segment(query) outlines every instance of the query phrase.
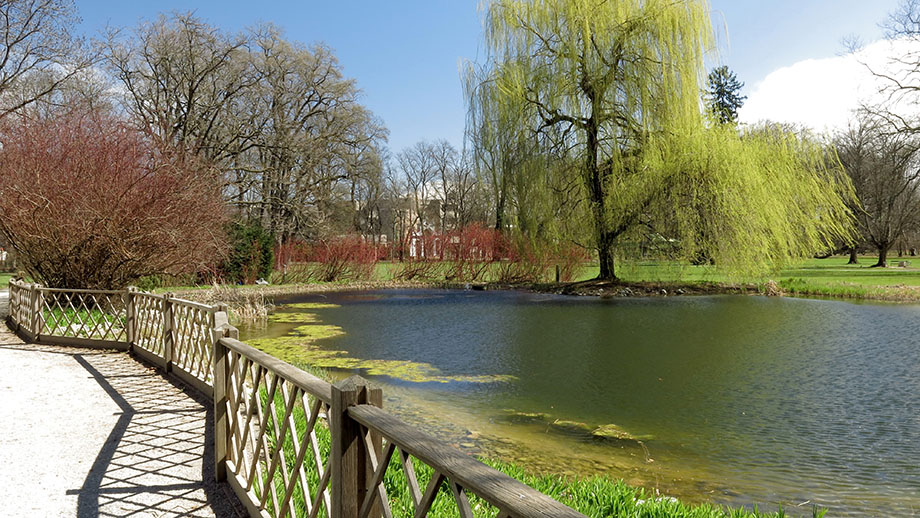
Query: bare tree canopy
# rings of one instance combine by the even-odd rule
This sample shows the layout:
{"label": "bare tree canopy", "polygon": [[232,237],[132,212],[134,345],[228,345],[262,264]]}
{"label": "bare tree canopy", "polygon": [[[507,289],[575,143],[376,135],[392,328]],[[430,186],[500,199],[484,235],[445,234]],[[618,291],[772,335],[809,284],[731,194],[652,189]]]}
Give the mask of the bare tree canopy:
{"label": "bare tree canopy", "polygon": [[858,114],[849,128],[836,136],[835,145],[839,159],[852,181],[861,205],[854,208],[859,230],[864,240],[878,250],[879,258],[875,266],[887,267],[887,253],[896,241],[920,223],[920,140],[908,132],[895,132],[882,117],[867,111]]}
{"label": "bare tree canopy", "polygon": [[[133,32],[111,31],[105,44],[108,67],[125,91],[124,108],[141,128],[147,128],[163,142],[186,150],[214,164],[224,175],[224,194],[241,218],[259,222],[280,242],[295,237],[311,237],[340,230],[345,220],[350,230],[359,225],[354,206],[358,183],[380,179],[382,168],[379,154],[388,133],[381,122],[359,102],[359,92],[353,80],[344,77],[333,51],[322,45],[307,46],[286,40],[280,28],[265,24],[241,33],[229,34],[188,13],[175,13],[141,24]],[[334,214],[349,214],[337,219]]]}
{"label": "bare tree canopy", "polygon": [[1,0],[0,5],[0,119],[5,117],[49,95],[68,80],[86,71],[96,61],[96,56],[89,51],[84,41],[71,33],[79,20],[72,0]]}
{"label": "bare tree canopy", "polygon": [[110,31],[105,42],[107,65],[126,93],[124,100],[124,110],[166,143],[178,146],[215,163],[227,158],[247,135],[232,127],[225,126],[233,107],[245,88],[256,85],[260,79],[247,58],[249,39],[242,34],[229,35],[188,13],[160,16],[156,21],[141,23],[129,36],[121,31]]}

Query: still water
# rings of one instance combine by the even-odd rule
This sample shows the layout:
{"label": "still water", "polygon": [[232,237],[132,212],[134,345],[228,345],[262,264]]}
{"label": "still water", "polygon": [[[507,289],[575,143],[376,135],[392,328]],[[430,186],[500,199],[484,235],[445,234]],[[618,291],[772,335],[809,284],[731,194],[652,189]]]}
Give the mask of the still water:
{"label": "still water", "polygon": [[[320,352],[334,377],[358,372],[382,385],[391,410],[471,451],[519,462],[537,469],[582,476],[602,473],[693,502],[784,507],[794,515],[809,515],[814,504],[830,508],[829,516],[920,516],[920,306],[867,304],[820,300],[736,296],[606,299],[511,292],[403,290],[323,294],[283,302],[321,302],[330,304],[281,312],[310,312],[309,319],[344,331],[319,340],[304,340],[303,348]],[[435,374],[436,381],[406,381],[396,369],[338,368],[328,358],[417,363]],[[296,325],[279,321],[266,328],[244,330],[244,340],[288,335]],[[602,437],[605,424],[617,437]]]}

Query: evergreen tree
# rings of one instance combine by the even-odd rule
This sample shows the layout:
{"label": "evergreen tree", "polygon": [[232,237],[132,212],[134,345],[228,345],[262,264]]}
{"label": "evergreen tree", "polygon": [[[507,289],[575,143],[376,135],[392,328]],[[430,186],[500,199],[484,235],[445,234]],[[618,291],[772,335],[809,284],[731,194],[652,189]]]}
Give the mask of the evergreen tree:
{"label": "evergreen tree", "polygon": [[737,112],[747,97],[739,94],[745,83],[738,80],[736,74],[727,67],[723,65],[712,70],[708,76],[706,95],[706,100],[714,114],[722,124],[735,122],[737,118]]}

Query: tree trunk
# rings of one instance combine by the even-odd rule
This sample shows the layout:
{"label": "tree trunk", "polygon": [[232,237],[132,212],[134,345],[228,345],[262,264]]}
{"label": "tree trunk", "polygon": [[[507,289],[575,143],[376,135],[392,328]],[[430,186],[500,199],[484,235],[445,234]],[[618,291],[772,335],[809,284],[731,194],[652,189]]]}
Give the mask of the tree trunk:
{"label": "tree trunk", "polygon": [[503,192],[496,203],[495,230],[500,231],[500,232],[504,230],[504,213],[505,197]]}
{"label": "tree trunk", "polygon": [[600,242],[598,248],[600,271],[598,278],[600,280],[616,280],[614,265],[614,249],[612,239],[608,239],[608,243]]}
{"label": "tree trunk", "polygon": [[598,129],[593,114],[586,124],[586,165],[585,177],[592,207],[600,268],[598,280],[617,280],[614,268],[614,240],[616,236],[610,231],[606,218],[605,199],[603,181],[598,161]]}
{"label": "tree trunk", "polygon": [[878,247],[879,256],[878,261],[873,267],[887,267],[887,256],[888,250],[890,245],[886,244]]}
{"label": "tree trunk", "polygon": [[854,247],[849,249],[849,259],[847,264],[859,264],[858,261],[857,249]]}

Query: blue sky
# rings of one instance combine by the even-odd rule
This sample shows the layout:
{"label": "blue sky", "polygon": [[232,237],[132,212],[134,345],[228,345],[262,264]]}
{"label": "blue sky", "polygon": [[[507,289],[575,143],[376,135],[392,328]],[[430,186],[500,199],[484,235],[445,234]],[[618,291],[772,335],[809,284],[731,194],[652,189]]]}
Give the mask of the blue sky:
{"label": "blue sky", "polygon": [[[481,29],[478,0],[345,1],[169,1],[76,1],[83,20],[82,31],[93,36],[106,25],[134,27],[140,19],[152,19],[160,12],[192,10],[213,25],[236,31],[260,21],[270,21],[284,28],[289,38],[309,43],[321,41],[334,48],[347,76],[357,79],[365,104],[383,119],[390,131],[390,148],[396,151],[423,139],[445,138],[460,147],[465,115],[459,71],[462,60],[475,60],[480,47]],[[713,17],[719,38],[720,61],[735,70],[750,96],[770,73],[803,61],[834,57],[843,51],[842,38],[856,34],[868,43],[882,37],[878,24],[898,5],[898,0],[712,0]]]}

